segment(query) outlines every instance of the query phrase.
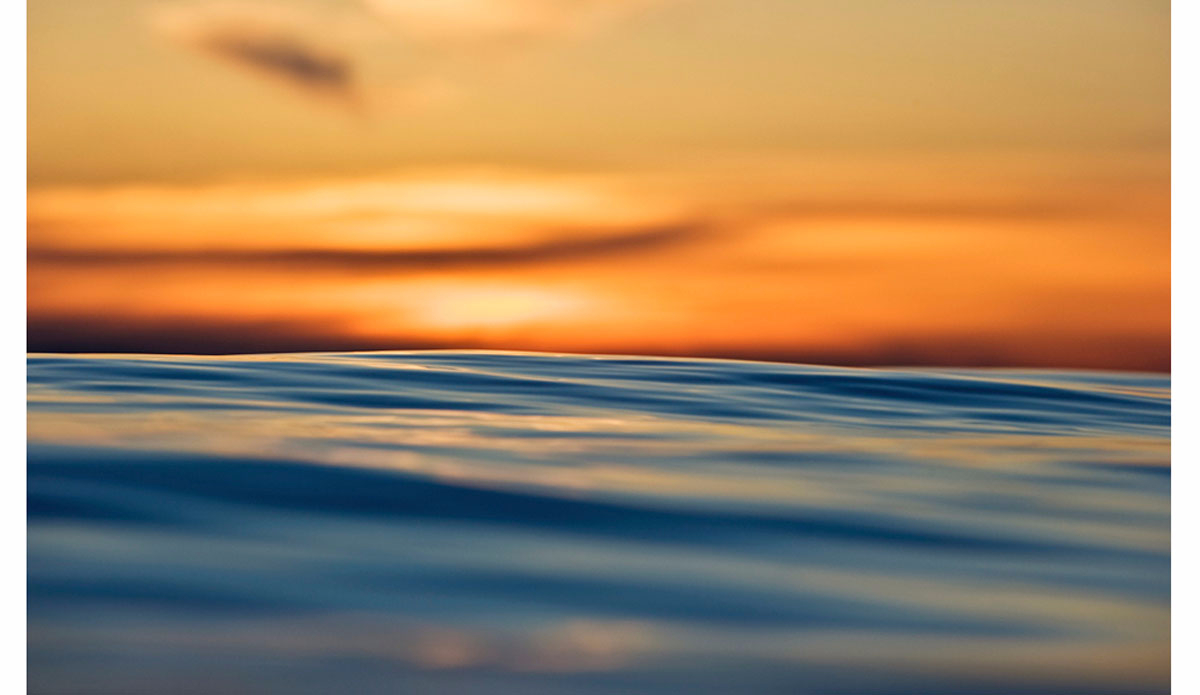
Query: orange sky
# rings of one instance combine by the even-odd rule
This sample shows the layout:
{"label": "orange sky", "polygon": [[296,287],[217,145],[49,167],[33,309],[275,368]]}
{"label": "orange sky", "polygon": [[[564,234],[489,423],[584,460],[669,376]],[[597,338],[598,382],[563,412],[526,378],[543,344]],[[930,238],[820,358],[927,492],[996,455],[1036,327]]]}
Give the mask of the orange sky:
{"label": "orange sky", "polygon": [[469,0],[440,5],[408,0],[287,3],[45,0],[30,7],[29,346],[31,350],[213,352],[450,347],[730,356],[855,364],[1020,365],[1169,370],[1169,173],[1166,2],[938,3],[714,1]]}

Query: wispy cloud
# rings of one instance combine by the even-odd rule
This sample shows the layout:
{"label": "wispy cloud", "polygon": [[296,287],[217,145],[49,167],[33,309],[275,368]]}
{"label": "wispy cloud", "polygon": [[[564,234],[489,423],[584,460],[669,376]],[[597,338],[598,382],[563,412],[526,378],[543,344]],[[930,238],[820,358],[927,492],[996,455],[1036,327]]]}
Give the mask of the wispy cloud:
{"label": "wispy cloud", "polygon": [[[151,14],[151,28],[162,37],[252,73],[292,87],[305,94],[360,110],[404,111],[442,102],[460,94],[462,85],[444,75],[450,65],[461,67],[464,58],[481,69],[498,61],[526,53],[532,48],[582,37],[632,17],[652,7],[679,0],[364,0],[324,6],[221,0],[195,0],[189,3],[160,5]],[[405,76],[366,83],[353,49],[367,42],[401,41],[424,49],[405,68]]]}
{"label": "wispy cloud", "polygon": [[[409,251],[436,252],[455,249],[562,248],[562,244],[609,240],[642,230],[669,228],[700,218],[690,204],[641,190],[620,178],[577,173],[470,169],[409,172],[385,177],[326,181],[248,182],[195,186],[70,187],[36,190],[29,195],[30,251],[173,251],[188,254],[205,250],[252,251]],[[438,261],[436,253],[425,260]]]}
{"label": "wispy cloud", "polygon": [[206,3],[197,5],[161,7],[152,16],[152,26],[162,36],[233,65],[250,73],[275,80],[310,96],[333,101],[349,107],[358,107],[360,100],[355,67],[349,53],[318,37],[318,20],[293,8],[245,3]]}

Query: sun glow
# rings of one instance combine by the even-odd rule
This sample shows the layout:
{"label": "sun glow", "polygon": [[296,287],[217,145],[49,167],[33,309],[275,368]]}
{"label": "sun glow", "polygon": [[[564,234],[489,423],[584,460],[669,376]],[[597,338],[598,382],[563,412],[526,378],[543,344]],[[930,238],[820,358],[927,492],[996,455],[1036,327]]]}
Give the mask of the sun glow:
{"label": "sun glow", "polygon": [[587,303],[579,296],[532,287],[481,286],[448,286],[422,294],[422,305],[415,319],[433,328],[486,328],[527,324],[549,319],[555,319],[583,309]]}
{"label": "sun glow", "polygon": [[541,242],[568,229],[577,236],[604,235],[630,226],[663,224],[679,217],[679,203],[631,193],[622,181],[584,176],[548,176],[514,171],[454,170],[335,181],[315,181],[271,184],[239,183],[188,187],[182,186],[55,187],[31,191],[28,197],[30,247],[104,251],[159,249],[181,251],[304,249],[416,249],[489,248]]}
{"label": "sun glow", "polygon": [[[727,176],[696,179],[688,172],[576,172],[487,169],[416,170],[372,178],[210,185],[33,189],[29,209],[29,305],[34,345],[62,350],[78,338],[90,350],[270,351],[448,346],[463,348],[743,356],[855,363],[1056,364],[1162,369],[1169,351],[1168,236],[1148,233],[1168,226],[1168,199],[1153,176],[1141,182],[1111,174],[1120,186],[1060,173],[1061,186],[1014,191],[1011,173],[967,178],[954,172],[986,170],[989,159],[980,156],[926,171],[930,180],[891,197],[864,192],[857,182],[894,174],[888,163],[861,162],[857,174],[831,174],[805,159],[785,171],[740,165]],[[1121,157],[1091,171],[1124,172],[1131,160]]]}

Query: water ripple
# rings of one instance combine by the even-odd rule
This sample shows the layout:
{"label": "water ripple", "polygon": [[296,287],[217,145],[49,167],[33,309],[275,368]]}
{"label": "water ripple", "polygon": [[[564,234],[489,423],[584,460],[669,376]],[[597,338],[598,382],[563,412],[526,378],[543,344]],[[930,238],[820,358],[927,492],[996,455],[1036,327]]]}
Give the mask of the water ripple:
{"label": "water ripple", "polygon": [[758,692],[879,694],[1168,693],[1170,378],[1151,374],[999,370],[867,370],[715,360],[437,351],[224,357],[32,355],[29,359],[29,692],[114,693],[501,693]]}

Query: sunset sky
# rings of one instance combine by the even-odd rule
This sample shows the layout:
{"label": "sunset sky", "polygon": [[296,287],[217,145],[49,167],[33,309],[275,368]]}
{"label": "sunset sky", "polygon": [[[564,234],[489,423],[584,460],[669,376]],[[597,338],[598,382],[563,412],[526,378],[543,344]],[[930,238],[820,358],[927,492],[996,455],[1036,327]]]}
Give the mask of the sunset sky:
{"label": "sunset sky", "polygon": [[1168,371],[1170,364],[1170,87],[1169,2],[1129,0],[34,0],[29,3],[28,148],[29,350],[216,353],[301,350],[475,348],[716,356],[863,364],[1097,367]]}

